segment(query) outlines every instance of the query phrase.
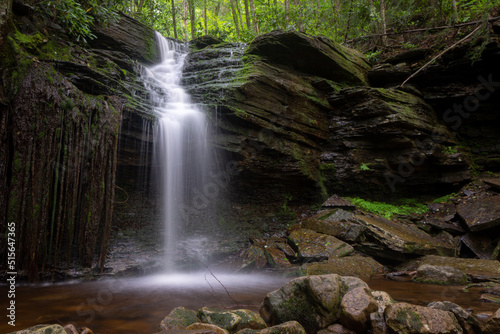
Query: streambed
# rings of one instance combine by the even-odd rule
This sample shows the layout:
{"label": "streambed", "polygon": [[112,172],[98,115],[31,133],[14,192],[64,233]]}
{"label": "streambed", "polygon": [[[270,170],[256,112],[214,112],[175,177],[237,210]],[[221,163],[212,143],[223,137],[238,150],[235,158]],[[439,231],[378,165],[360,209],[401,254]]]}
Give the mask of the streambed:
{"label": "streambed", "polygon": [[[86,282],[77,281],[52,284],[18,284],[16,291],[16,328],[9,326],[5,320],[0,323],[0,332],[5,333],[43,323],[58,323],[64,325],[72,322],[76,327],[83,326],[91,328],[95,334],[133,333],[144,334],[156,333],[161,320],[174,308],[180,306],[196,310],[204,306],[208,306],[220,308],[233,306],[238,303],[243,304],[238,308],[247,308],[257,310],[267,293],[281,286],[293,278],[270,274],[237,275],[216,273],[214,278],[209,271],[185,274],[156,275],[126,279],[114,279]],[[471,288],[465,293],[461,287],[450,287],[435,285],[392,281],[378,277],[367,282],[372,289],[387,291],[394,300],[423,305],[438,300],[446,300],[454,302],[465,308],[473,309],[473,314],[485,312],[494,312],[499,305],[479,302],[481,288]],[[7,285],[1,285],[0,293],[3,297],[7,292]]]}

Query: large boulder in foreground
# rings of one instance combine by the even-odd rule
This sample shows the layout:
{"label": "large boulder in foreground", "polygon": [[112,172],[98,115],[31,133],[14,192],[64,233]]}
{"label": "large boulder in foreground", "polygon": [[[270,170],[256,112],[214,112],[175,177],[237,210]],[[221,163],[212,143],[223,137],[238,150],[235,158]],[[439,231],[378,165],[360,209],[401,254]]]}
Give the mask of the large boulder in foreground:
{"label": "large boulder in foreground", "polygon": [[463,331],[453,313],[437,309],[404,303],[395,303],[390,305],[386,308],[384,313],[386,321],[388,334],[398,334],[402,333],[409,334],[462,334]]}
{"label": "large boulder in foreground", "polygon": [[57,324],[40,324],[42,325],[37,325],[23,330],[15,331],[8,334],[66,334],[65,330],[61,325]]}
{"label": "large boulder in foreground", "polygon": [[367,329],[370,323],[370,314],[378,310],[378,304],[371,294],[370,288],[360,287],[351,290],[345,294],[341,302],[341,306],[342,310],[340,318],[340,322],[346,327],[358,333],[364,333]]}
{"label": "large boulder in foreground", "polygon": [[496,334],[500,333],[500,307],[486,323],[482,330],[484,334]]}
{"label": "large boulder in foreground", "polygon": [[307,332],[315,332],[332,324],[339,318],[341,310],[340,304],[343,297],[349,288],[340,275],[320,275],[318,276],[312,276],[300,277],[292,280],[280,288],[267,294],[260,309],[260,314],[267,323],[274,325],[293,320],[297,321],[304,327]]}
{"label": "large boulder in foreground", "polygon": [[177,330],[184,329],[190,325],[200,321],[197,316],[196,311],[187,309],[184,307],[177,307],[171,311],[161,322],[159,327],[160,331],[163,330]]}
{"label": "large boulder in foreground", "polygon": [[231,332],[235,332],[245,328],[254,329],[265,329],[267,326],[263,319],[256,313],[250,310],[245,309],[231,310],[221,310],[204,307],[197,312],[198,317],[203,323],[207,323],[215,325]]}

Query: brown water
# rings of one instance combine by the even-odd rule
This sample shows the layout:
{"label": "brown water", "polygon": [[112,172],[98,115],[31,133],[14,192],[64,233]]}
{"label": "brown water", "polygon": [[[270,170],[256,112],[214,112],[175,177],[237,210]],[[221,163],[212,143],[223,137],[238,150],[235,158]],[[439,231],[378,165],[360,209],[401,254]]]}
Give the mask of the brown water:
{"label": "brown water", "polygon": [[[176,306],[183,306],[195,310],[203,306],[225,307],[240,303],[242,307],[257,310],[266,293],[279,287],[291,279],[273,275],[229,275],[217,274],[218,282],[209,274],[154,276],[140,278],[38,285],[19,285],[16,289],[16,327],[8,326],[5,315],[0,323],[0,334],[42,323],[58,323],[63,325],[68,323],[91,328],[95,334],[134,333],[148,334],[157,332],[160,321]],[[467,294],[459,287],[447,287],[407,282],[398,282],[381,279],[368,281],[371,289],[387,291],[393,299],[423,305],[435,300],[447,300],[452,301],[466,308],[472,308],[475,313],[497,310],[498,306],[479,302],[480,288],[472,288]],[[2,310],[6,309],[7,286],[0,286],[0,293],[2,300]],[[220,283],[229,291],[230,298]]]}

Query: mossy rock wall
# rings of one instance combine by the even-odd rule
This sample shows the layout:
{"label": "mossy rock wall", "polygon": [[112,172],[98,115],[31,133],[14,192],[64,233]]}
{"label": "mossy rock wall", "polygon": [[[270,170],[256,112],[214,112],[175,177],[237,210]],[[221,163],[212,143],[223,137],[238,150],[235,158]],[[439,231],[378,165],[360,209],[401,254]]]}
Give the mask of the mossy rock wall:
{"label": "mossy rock wall", "polygon": [[[13,12],[1,49],[2,59],[2,80],[0,126],[0,231],[6,231],[7,223],[16,225],[16,270],[30,279],[50,278],[52,268],[77,264],[89,267],[98,264],[102,270],[106,256],[111,229],[116,177],[119,131],[122,114],[147,115],[148,111],[140,96],[144,96],[137,78],[138,72],[133,60],[117,51],[85,48],[67,42],[60,30],[52,30],[43,16],[24,16]],[[0,256],[3,264],[7,262],[7,251]],[[6,234],[2,234],[0,244],[7,244]]]}

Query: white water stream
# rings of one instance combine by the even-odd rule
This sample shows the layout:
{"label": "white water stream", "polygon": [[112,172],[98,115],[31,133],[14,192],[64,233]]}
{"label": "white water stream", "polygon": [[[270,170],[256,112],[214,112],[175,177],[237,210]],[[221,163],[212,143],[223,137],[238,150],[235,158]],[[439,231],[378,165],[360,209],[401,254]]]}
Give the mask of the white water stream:
{"label": "white water stream", "polygon": [[157,119],[153,128],[154,140],[153,167],[159,171],[154,179],[161,193],[164,224],[164,233],[165,269],[169,272],[175,271],[176,252],[184,241],[183,216],[180,211],[191,205],[189,199],[197,189],[202,189],[207,180],[206,176],[208,168],[207,131],[207,122],[205,116],[190,100],[189,96],[180,85],[184,60],[187,53],[183,50],[184,46],[167,39],[156,32],[157,40],[160,48],[161,60],[160,64],[145,69],[143,76],[151,96],[155,114]]}

